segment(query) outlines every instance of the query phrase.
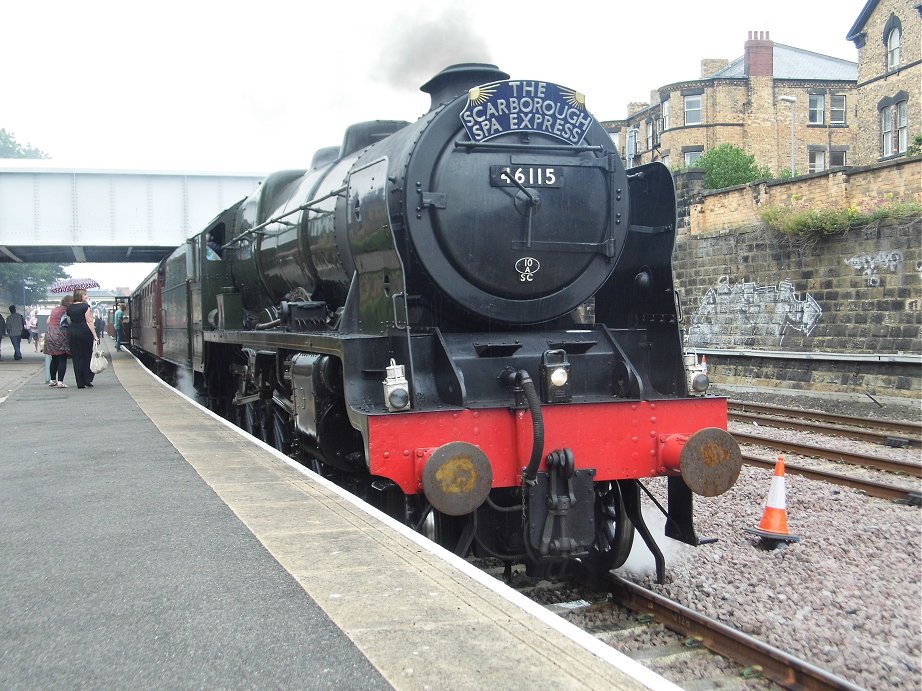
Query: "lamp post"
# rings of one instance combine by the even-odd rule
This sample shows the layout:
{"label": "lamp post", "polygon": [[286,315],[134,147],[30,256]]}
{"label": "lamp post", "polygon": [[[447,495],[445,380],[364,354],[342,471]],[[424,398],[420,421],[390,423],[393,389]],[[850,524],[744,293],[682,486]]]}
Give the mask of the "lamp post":
{"label": "lamp post", "polygon": [[23,297],[22,308],[23,313],[25,313],[26,307],[26,287],[34,285],[33,279],[27,278],[22,278]]}
{"label": "lamp post", "polygon": [[780,96],[779,101],[789,103],[791,108],[791,139],[790,164],[792,177],[796,175],[796,157],[795,153],[796,141],[795,127],[796,115],[796,104],[797,100],[795,96]]}

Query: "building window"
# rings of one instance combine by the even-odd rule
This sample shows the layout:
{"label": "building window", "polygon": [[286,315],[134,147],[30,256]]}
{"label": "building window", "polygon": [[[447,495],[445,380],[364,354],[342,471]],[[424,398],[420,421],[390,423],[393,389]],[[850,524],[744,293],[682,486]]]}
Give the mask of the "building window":
{"label": "building window", "polygon": [[825,168],[825,151],[809,151],[809,164],[808,171],[811,173],[822,172]]}
{"label": "building window", "polygon": [[615,146],[616,150],[620,152],[621,148],[620,141],[620,132],[611,132],[610,137]]}
{"label": "building window", "polygon": [[689,151],[684,153],[684,162],[685,166],[692,166],[696,161],[702,157],[703,153],[702,151]]}
{"label": "building window", "polygon": [[846,164],[846,151],[830,151],[830,167],[844,167]]}
{"label": "building window", "polygon": [[670,104],[668,100],[662,102],[662,127],[663,131],[670,129]]}
{"label": "building window", "polygon": [[895,69],[900,65],[901,51],[901,31],[899,27],[895,27],[890,32],[887,38],[887,67],[889,71]]}
{"label": "building window", "polygon": [[830,124],[835,125],[846,125],[846,95],[841,94],[831,96],[830,111]]}
{"label": "building window", "polygon": [[646,122],[646,150],[652,150],[653,146],[654,130],[653,120]]}
{"label": "building window", "polygon": [[637,152],[637,129],[632,128],[627,131],[626,150],[626,155],[629,159],[634,157]]}
{"label": "building window", "polygon": [[892,105],[884,107],[881,111],[881,154],[884,158],[893,154],[893,121],[894,107]]}
{"label": "building window", "polygon": [[701,113],[701,95],[690,95],[684,97],[685,119],[685,126],[701,124],[702,120]]}
{"label": "building window", "polygon": [[667,168],[670,166],[670,157],[667,153],[667,155],[662,156],[661,161]]}
{"label": "building window", "polygon": [[822,125],[825,121],[824,117],[825,109],[825,96],[822,94],[809,94],[809,124],[818,125]]}
{"label": "building window", "polygon": [[897,132],[897,152],[902,153],[906,152],[908,147],[908,101],[901,101],[896,104]]}

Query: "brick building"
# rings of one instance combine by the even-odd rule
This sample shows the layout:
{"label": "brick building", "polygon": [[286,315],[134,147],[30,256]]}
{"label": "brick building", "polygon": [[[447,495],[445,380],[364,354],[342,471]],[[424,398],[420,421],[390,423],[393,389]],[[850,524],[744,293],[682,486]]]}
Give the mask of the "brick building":
{"label": "brick building", "polygon": [[701,78],[662,86],[651,93],[651,104],[629,103],[627,119],[603,122],[618,145],[628,167],[658,160],[673,168],[690,166],[707,150],[728,142],[755,156],[757,162],[777,173],[791,168],[793,131],[794,170],[798,175],[854,163],[858,132],[853,104],[858,78],[858,63],[772,42],[767,32],[750,32],[744,47],[744,55],[733,61],[710,59],[702,60]]}
{"label": "brick building", "polygon": [[922,126],[922,4],[917,0],[868,0],[846,37],[859,49],[856,63],[773,42],[767,32],[750,32],[742,56],[732,62],[722,59],[701,60],[701,78],[667,85],[652,91],[649,103],[628,103],[628,118],[604,122],[629,167],[659,159],[673,168],[690,167],[706,150],[727,143],[738,146],[776,173],[792,169],[799,175],[841,166],[868,165],[903,155]]}
{"label": "brick building", "polygon": [[922,5],[916,0],[870,0],[865,6],[847,36],[859,50],[856,118],[862,126],[858,134],[857,155],[859,164],[868,164],[899,156],[905,153],[914,136],[922,131],[922,18]]}

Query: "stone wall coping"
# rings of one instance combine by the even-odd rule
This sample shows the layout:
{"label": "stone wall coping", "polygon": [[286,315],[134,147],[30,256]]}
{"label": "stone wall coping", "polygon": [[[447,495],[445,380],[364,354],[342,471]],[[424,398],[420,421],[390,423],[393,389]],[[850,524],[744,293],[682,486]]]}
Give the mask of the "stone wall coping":
{"label": "stone wall coping", "polygon": [[922,365],[922,353],[904,353],[900,352],[895,354],[863,353],[819,352],[815,351],[807,352],[737,349],[688,348],[687,352],[703,355],[762,357],[781,359],[817,360],[826,361],[865,362],[890,362]]}
{"label": "stone wall coping", "polygon": [[[786,179],[769,178],[754,180],[748,183],[717,189],[702,190],[695,193],[701,197],[713,196],[723,194],[727,192],[756,187],[762,185],[769,187],[775,187],[785,185],[804,180],[841,175],[847,177],[867,172],[888,168],[909,165],[922,161],[922,155],[909,157],[904,156],[864,166],[853,166],[837,167],[814,173],[809,173]],[[681,175],[686,172],[704,170],[699,168],[689,168],[677,174]]]}

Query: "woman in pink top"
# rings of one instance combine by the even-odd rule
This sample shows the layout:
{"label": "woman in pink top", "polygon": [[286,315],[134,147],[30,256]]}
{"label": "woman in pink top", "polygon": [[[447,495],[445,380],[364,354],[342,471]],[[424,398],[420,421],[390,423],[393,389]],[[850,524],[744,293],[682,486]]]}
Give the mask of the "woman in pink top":
{"label": "woman in pink top", "polygon": [[67,388],[64,382],[67,366],[67,359],[69,355],[69,347],[67,330],[61,328],[61,320],[65,316],[67,308],[72,302],[72,296],[68,295],[61,299],[61,304],[53,309],[48,319],[43,352],[51,358],[49,369],[49,387]]}

